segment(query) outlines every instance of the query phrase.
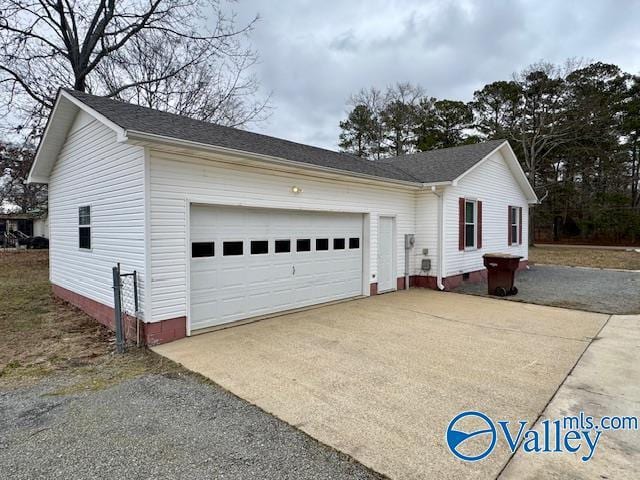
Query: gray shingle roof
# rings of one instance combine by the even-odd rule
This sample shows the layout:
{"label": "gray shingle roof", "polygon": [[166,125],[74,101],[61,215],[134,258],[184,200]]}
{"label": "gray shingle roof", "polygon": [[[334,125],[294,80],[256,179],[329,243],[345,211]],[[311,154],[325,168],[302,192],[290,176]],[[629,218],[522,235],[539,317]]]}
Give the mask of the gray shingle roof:
{"label": "gray shingle roof", "polygon": [[396,169],[401,170],[425,183],[444,182],[454,180],[473,166],[506,141],[501,139],[480,143],[440,149],[411,154],[386,159],[382,162],[393,165]]}
{"label": "gray shingle roof", "polygon": [[494,141],[397,157],[380,161],[369,161],[347,154],[310,146],[247,131],[218,125],[148,108],[72,90],[65,89],[66,92],[96,111],[123,129],[162,136],[280,158],[297,162],[382,178],[419,183],[427,183],[453,180],[480,160],[499,145],[503,141]]}

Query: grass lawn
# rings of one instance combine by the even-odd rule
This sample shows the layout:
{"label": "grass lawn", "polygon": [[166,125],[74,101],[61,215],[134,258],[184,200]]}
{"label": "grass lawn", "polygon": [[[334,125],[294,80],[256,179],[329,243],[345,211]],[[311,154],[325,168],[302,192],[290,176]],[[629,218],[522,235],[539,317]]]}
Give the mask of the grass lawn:
{"label": "grass lawn", "polygon": [[165,373],[173,371],[177,368],[174,364],[146,350],[130,346],[127,355],[115,355],[114,350],[114,337],[112,333],[79,310],[54,297],[48,281],[48,251],[22,251],[18,252],[0,252],[0,331],[0,387],[24,385],[55,373],[70,373],[77,377],[73,388],[80,390],[102,388],[126,379],[146,373]]}
{"label": "grass lawn", "polygon": [[640,253],[632,251],[584,248],[541,246],[537,246],[529,248],[529,260],[535,264],[549,264],[575,266],[602,268],[609,268],[635,270],[640,270]]}

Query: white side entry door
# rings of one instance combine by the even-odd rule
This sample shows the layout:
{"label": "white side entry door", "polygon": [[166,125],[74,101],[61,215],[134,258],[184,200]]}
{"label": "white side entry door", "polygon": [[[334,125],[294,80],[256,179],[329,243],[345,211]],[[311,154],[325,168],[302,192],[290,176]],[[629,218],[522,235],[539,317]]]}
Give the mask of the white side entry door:
{"label": "white side entry door", "polygon": [[395,290],[397,286],[394,271],[394,217],[379,217],[378,234],[378,292],[383,292]]}

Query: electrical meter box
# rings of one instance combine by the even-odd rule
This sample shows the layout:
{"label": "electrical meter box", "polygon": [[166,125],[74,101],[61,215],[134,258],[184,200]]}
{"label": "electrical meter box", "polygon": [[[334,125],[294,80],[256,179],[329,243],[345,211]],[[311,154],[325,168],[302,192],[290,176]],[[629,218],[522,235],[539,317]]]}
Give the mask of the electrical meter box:
{"label": "electrical meter box", "polygon": [[415,243],[415,234],[405,234],[405,249],[410,249],[414,247]]}

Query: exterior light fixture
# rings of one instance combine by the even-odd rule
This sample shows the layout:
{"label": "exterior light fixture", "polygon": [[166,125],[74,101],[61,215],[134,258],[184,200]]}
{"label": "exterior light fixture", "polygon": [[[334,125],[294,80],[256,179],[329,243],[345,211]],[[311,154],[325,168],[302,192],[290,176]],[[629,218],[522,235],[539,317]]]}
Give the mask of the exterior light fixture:
{"label": "exterior light fixture", "polygon": [[300,187],[296,186],[292,186],[291,189],[292,193],[297,194],[299,194],[303,192],[303,189]]}

